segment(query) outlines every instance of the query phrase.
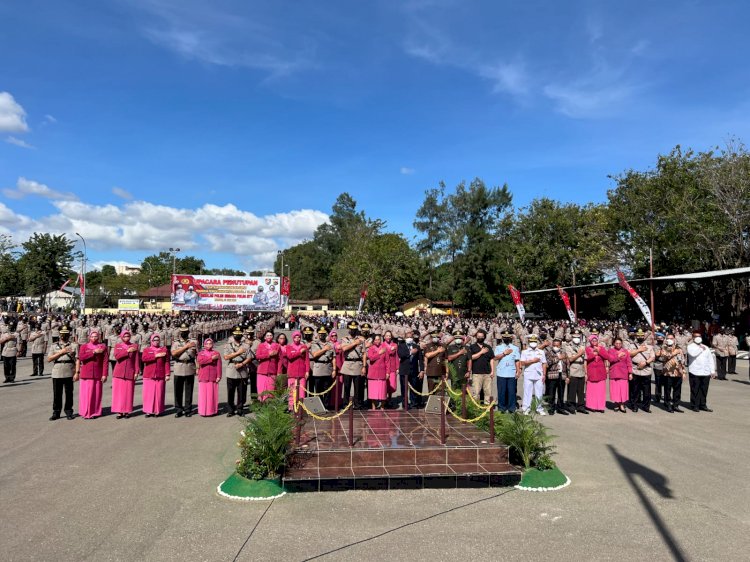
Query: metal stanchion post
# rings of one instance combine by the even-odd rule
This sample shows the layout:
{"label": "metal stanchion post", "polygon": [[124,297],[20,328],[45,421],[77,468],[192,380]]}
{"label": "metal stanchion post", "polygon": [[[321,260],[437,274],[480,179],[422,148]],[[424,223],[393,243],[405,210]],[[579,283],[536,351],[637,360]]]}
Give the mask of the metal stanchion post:
{"label": "metal stanchion post", "polygon": [[335,379],[334,394],[335,392],[334,401],[334,410],[338,412],[340,407],[340,398],[339,377],[338,372]]}
{"label": "metal stanchion post", "polygon": [[440,436],[442,445],[446,445],[446,432],[445,399],[445,379],[441,383],[441,403],[440,407],[441,419]]}
{"label": "metal stanchion post", "polygon": [[495,433],[494,412],[495,408],[494,407],[494,403],[491,403],[489,415],[490,431],[490,443],[493,444],[495,443]]}
{"label": "metal stanchion post", "polygon": [[350,398],[349,407],[349,446],[353,448],[354,440],[353,436],[354,426],[354,417],[353,398]]}
{"label": "metal stanchion post", "polygon": [[462,387],[462,394],[461,398],[462,402],[462,416],[465,420],[467,417],[466,394],[467,390],[467,386],[465,383]]}
{"label": "metal stanchion post", "polygon": [[409,408],[408,403],[409,389],[408,374],[401,380],[403,381],[402,386],[402,391],[403,407],[404,411],[408,411]]}

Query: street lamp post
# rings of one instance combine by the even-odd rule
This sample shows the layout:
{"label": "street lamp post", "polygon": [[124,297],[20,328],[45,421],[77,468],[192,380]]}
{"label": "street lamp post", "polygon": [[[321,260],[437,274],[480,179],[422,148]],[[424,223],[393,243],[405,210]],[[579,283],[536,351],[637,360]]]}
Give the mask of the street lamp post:
{"label": "street lamp post", "polygon": [[83,241],[84,251],[82,255],[81,272],[81,282],[79,288],[81,292],[81,315],[83,316],[85,313],[85,280],[86,270],[87,252],[85,239],[78,233],[74,233]]}
{"label": "street lamp post", "polygon": [[172,276],[174,277],[176,274],[176,253],[180,252],[180,248],[171,248],[170,246],[169,250],[172,254],[173,262],[173,271]]}

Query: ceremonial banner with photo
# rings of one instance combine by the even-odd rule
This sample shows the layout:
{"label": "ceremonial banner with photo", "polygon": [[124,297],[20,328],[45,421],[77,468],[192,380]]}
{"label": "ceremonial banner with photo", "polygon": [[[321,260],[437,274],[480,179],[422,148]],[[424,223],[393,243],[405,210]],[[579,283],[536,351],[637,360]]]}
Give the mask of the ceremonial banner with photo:
{"label": "ceremonial banner with photo", "polygon": [[618,270],[617,275],[619,283],[632,297],[635,301],[646,319],[649,325],[653,325],[652,317],[648,306],[645,302],[633,288],[629,284],[626,280],[624,274]]}
{"label": "ceremonial banner with photo", "polygon": [[525,310],[522,301],[521,294],[512,284],[508,286],[512,299],[517,309],[519,317],[521,322],[525,321]]}
{"label": "ceremonial banner with photo", "polygon": [[571,322],[575,323],[576,319],[575,314],[571,307],[569,297],[566,291],[562,287],[558,285],[558,290],[560,295],[562,299]]}
{"label": "ceremonial banner with photo", "polygon": [[171,303],[174,310],[207,311],[217,311],[226,310],[279,312],[282,307],[280,278],[276,276],[258,277],[227,276],[183,275],[172,275]]}

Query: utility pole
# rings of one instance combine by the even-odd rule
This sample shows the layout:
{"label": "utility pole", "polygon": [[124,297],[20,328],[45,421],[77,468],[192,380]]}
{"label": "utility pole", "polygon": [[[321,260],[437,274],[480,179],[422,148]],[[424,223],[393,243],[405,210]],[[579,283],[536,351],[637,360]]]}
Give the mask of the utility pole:
{"label": "utility pole", "polygon": [[82,256],[81,267],[81,282],[79,288],[81,292],[81,301],[80,308],[81,316],[85,316],[85,290],[86,282],[85,280],[86,270],[87,252],[85,239],[78,233],[74,233],[81,239],[83,243],[84,249]]}

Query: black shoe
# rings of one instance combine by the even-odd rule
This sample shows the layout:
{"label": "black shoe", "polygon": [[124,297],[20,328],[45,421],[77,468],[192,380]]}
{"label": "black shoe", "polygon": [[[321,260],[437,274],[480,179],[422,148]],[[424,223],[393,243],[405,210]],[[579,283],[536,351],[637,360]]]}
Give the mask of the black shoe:
{"label": "black shoe", "polygon": [[632,409],[631,407],[632,412],[636,413],[638,412],[638,408],[637,407],[633,407]]}
{"label": "black shoe", "polygon": [[581,409],[583,410],[578,410],[578,412],[587,415],[589,415],[590,412],[586,409]]}
{"label": "black shoe", "polygon": [[131,417],[130,413],[125,413],[124,416],[124,418],[129,419]]}
{"label": "black shoe", "polygon": [[554,413],[556,413],[554,409],[553,409],[548,412],[548,414],[551,416],[556,414]]}
{"label": "black shoe", "polygon": [[575,409],[571,409],[569,412],[569,414],[574,415],[576,415],[577,411]]}
{"label": "black shoe", "polygon": [[709,408],[704,406],[705,407],[700,407],[699,410],[707,412],[713,412],[713,410]]}
{"label": "black shoe", "polygon": [[567,416],[569,413],[568,411],[562,408],[561,408],[557,410],[559,414]]}
{"label": "black shoe", "polygon": [[192,412],[193,411],[187,411],[189,412],[185,413],[185,417],[189,418],[190,417],[193,415]]}
{"label": "black shoe", "polygon": [[68,420],[72,420],[76,418],[75,417],[73,413],[69,413],[66,415],[66,419]]}
{"label": "black shoe", "polygon": [[642,411],[646,413],[651,413],[651,412],[650,408],[642,408]]}
{"label": "black shoe", "polygon": [[226,415],[226,417],[233,417],[235,414],[235,412],[231,410],[229,410]]}
{"label": "black shoe", "polygon": [[670,413],[674,413],[676,411],[673,408],[669,407],[667,407],[666,410],[666,412]]}
{"label": "black shoe", "polygon": [[182,410],[178,410],[175,414],[175,418],[179,418],[183,416],[184,414]]}
{"label": "black shoe", "polygon": [[39,376],[35,373],[33,373],[29,376],[34,377]]}
{"label": "black shoe", "polygon": [[683,410],[678,407],[674,407],[673,410],[674,412],[679,413],[684,413],[684,410]]}
{"label": "black shoe", "polygon": [[123,419],[125,417],[124,414],[121,413],[116,416],[116,419]]}
{"label": "black shoe", "polygon": [[661,401],[659,396],[655,396],[657,397],[653,397],[653,402],[657,404]]}
{"label": "black shoe", "polygon": [[694,412],[698,412],[700,410],[696,407],[691,407],[690,409]]}
{"label": "black shoe", "polygon": [[54,421],[60,419],[60,414],[56,412],[55,411],[49,419],[49,421]]}

